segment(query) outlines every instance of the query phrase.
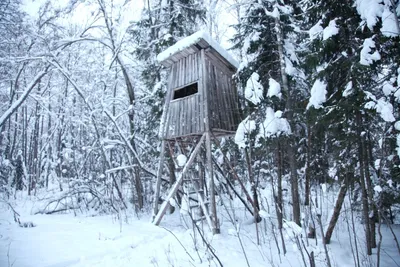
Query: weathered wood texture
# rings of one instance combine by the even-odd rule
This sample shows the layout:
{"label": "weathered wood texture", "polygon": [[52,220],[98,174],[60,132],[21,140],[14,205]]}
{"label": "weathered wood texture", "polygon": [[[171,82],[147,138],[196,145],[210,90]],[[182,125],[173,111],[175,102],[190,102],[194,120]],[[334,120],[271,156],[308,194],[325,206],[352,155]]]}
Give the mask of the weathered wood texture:
{"label": "weathered wood texture", "polygon": [[[235,71],[230,64],[219,55],[216,51],[211,48],[200,50],[193,49],[182,53],[179,59],[173,58],[171,65],[171,78],[168,90],[175,91],[196,82],[198,83],[198,93],[186,97],[173,100],[174,96],[173,92],[166,101],[170,101],[169,109],[167,111],[167,119],[163,138],[168,140],[196,135],[200,135],[208,130],[206,122],[207,115],[208,117],[209,126],[212,131],[220,135],[226,135],[233,134],[236,130],[239,120],[238,101],[237,90],[233,82],[232,77]],[[205,57],[202,61],[202,53]]]}
{"label": "weathered wood texture", "polygon": [[209,112],[210,127],[213,132],[226,131],[236,131],[239,121],[238,99],[237,90],[233,83],[232,77],[234,73],[224,66],[217,58],[213,58],[211,53],[206,53],[206,74],[207,72],[206,81],[206,90],[208,97],[210,111]]}
{"label": "weathered wood texture", "polygon": [[198,82],[198,93],[179,99],[173,100],[173,93],[168,101],[171,101],[170,104],[167,117],[167,124],[165,128],[164,138],[168,139],[195,134],[201,134],[205,131],[204,127],[204,123],[200,123],[204,120],[204,114],[202,111],[202,107],[199,106],[203,104],[202,98],[201,85],[199,82],[201,76],[200,61],[200,53],[195,53],[183,58],[172,65],[170,74],[172,77],[168,90],[174,91],[178,89],[186,86],[195,82]]}

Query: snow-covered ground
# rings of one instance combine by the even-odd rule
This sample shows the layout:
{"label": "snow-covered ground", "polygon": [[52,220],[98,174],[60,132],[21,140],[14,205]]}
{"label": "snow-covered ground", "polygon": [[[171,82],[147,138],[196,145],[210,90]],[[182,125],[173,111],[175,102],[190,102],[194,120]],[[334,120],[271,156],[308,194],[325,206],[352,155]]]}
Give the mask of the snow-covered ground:
{"label": "snow-covered ground", "polygon": [[[90,266],[221,266],[218,262],[207,250],[198,233],[186,229],[185,222],[177,212],[164,218],[161,228],[151,224],[149,215],[142,214],[140,219],[133,213],[123,213],[121,221],[115,215],[98,216],[66,214],[40,215],[31,215],[34,206],[32,201],[20,201],[14,204],[20,215],[21,222],[32,222],[36,226],[31,228],[23,228],[14,222],[12,212],[4,203],[0,203],[0,266],[12,266],[16,267],[35,266],[41,267]],[[242,223],[239,228],[221,215],[221,235],[213,236],[205,229],[205,235],[223,266],[304,266],[300,251],[291,239],[292,229],[288,228],[285,235],[288,254],[279,256],[268,219],[258,224],[261,246],[256,245],[255,224]],[[349,243],[349,236],[346,224],[339,224],[329,247],[332,266],[355,266]],[[383,239],[381,266],[400,266],[400,258],[392,236],[386,226],[382,226]],[[369,258],[365,256],[365,249],[362,241],[363,231],[359,224],[357,235],[360,241],[359,245],[361,266],[375,266],[376,254]],[[317,266],[326,266],[321,239],[316,246],[314,239],[309,239],[308,252],[314,251]],[[400,239],[400,229],[397,224],[394,228]]]}

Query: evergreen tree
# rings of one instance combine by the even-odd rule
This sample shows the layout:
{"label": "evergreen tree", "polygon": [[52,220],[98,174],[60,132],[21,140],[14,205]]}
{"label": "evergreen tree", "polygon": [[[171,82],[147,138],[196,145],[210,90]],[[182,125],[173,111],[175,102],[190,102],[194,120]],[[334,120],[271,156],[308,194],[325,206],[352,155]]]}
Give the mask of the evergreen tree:
{"label": "evergreen tree", "polygon": [[[338,1],[308,1],[307,20],[309,27],[311,53],[306,57],[305,64],[309,80],[315,87],[315,91],[311,90],[308,115],[311,120],[316,121],[311,127],[313,136],[322,136],[313,142],[312,157],[329,159],[331,177],[336,179],[355,190],[360,188],[368,255],[372,253],[371,248],[376,246],[375,236],[376,204],[374,200],[374,186],[376,174],[375,162],[379,154],[375,148],[380,148],[378,135],[382,134],[382,126],[394,121],[392,104],[382,94],[382,86],[388,78],[382,78],[387,66],[383,61],[381,39],[378,32],[379,23],[370,25],[364,19],[359,0],[354,6]],[[323,147],[325,152],[321,153],[317,147]],[[311,176],[318,174],[314,171]],[[314,99],[321,99],[320,103]],[[315,169],[311,163],[310,168]],[[376,18],[377,23],[381,18]],[[322,99],[319,95],[325,95]]]}
{"label": "evergreen tree", "polygon": [[[302,130],[300,116],[305,93],[302,71],[299,68],[299,60],[297,56],[302,33],[298,29],[301,20],[299,7],[296,1],[250,1],[244,17],[237,30],[239,34],[235,36],[236,48],[242,47],[244,63],[239,76],[242,83],[253,80],[252,75],[256,73],[262,88],[269,88],[263,90],[259,103],[248,103],[247,113],[259,123],[259,134],[260,139],[265,141],[263,147],[256,149],[260,152],[271,146],[271,140],[275,151],[274,163],[270,168],[276,165],[277,188],[278,210],[282,210],[282,193],[281,183],[284,176],[290,177],[290,181],[292,197],[293,219],[297,224],[301,225],[300,216],[299,171],[301,159],[298,153],[299,143],[298,134]],[[284,131],[267,132],[270,121],[268,113],[272,114],[272,120],[282,120],[283,125],[287,122],[291,128]],[[278,218],[282,221],[282,214],[278,214]],[[251,92],[246,94],[250,96]]]}

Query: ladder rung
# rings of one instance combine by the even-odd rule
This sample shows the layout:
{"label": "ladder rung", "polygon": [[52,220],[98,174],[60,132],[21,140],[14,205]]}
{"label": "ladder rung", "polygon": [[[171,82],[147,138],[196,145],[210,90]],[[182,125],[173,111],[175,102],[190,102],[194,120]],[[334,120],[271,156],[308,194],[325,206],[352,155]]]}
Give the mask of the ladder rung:
{"label": "ladder rung", "polygon": [[198,205],[200,204],[195,204],[197,205],[193,205],[189,206],[190,209],[197,208],[201,207]]}
{"label": "ladder rung", "polygon": [[205,192],[201,189],[197,190],[199,191],[192,191],[185,193],[188,194],[194,194],[201,193]]}
{"label": "ladder rung", "polygon": [[194,218],[194,222],[197,222],[195,223],[202,221],[206,219],[206,216],[202,216],[202,217],[195,219]]}
{"label": "ladder rung", "polygon": [[189,179],[183,179],[183,182],[190,182],[194,181],[198,181],[201,179],[196,178],[193,178]]}

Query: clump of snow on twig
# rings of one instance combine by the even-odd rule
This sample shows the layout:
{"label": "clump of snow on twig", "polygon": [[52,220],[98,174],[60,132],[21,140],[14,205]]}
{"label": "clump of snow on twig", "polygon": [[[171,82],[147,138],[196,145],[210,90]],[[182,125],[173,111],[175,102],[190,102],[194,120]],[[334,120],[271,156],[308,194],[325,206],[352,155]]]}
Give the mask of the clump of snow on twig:
{"label": "clump of snow on twig", "polygon": [[179,167],[183,167],[186,163],[187,161],[187,157],[185,155],[181,154],[179,156],[178,154],[176,161],[177,159],[177,163]]}
{"label": "clump of snow on twig", "polygon": [[261,138],[259,137],[266,138],[274,136],[278,136],[282,134],[291,134],[291,129],[289,124],[286,118],[282,118],[282,111],[278,111],[274,112],[274,111],[271,107],[267,107],[266,110],[266,116],[264,121],[260,124],[260,128],[259,133],[257,137]]}
{"label": "clump of snow on twig", "polygon": [[351,80],[350,82],[348,82],[345,89],[342,94],[343,97],[346,97],[350,95],[353,91],[353,84]]}
{"label": "clump of snow on twig", "polygon": [[328,25],[323,31],[323,40],[326,40],[335,35],[339,33],[339,29],[337,25],[335,20],[331,20]]}
{"label": "clump of snow on twig", "polygon": [[360,15],[361,19],[366,22],[368,28],[372,29],[376,24],[378,20],[378,17],[381,17],[383,12],[383,5],[381,5],[380,1],[372,0],[356,0],[356,6],[357,10]]}
{"label": "clump of snow on twig", "polygon": [[383,97],[378,100],[376,100],[374,96],[369,98],[373,99],[364,105],[366,109],[375,109],[383,120],[387,122],[394,122],[395,120],[393,113],[393,107],[391,103],[389,102]]}
{"label": "clump of snow on twig", "polygon": [[280,84],[276,81],[274,79],[270,78],[269,81],[269,89],[267,95],[269,97],[275,96],[279,98],[281,98],[281,88]]}
{"label": "clump of snow on twig", "polygon": [[320,35],[323,31],[324,30],[322,26],[321,27],[322,21],[323,20],[319,20],[314,26],[310,28],[308,32],[311,40],[313,40],[319,37]]}
{"label": "clump of snow on twig", "polygon": [[374,191],[378,193],[382,192],[382,187],[378,185],[377,184],[374,188]]}
{"label": "clump of snow on twig", "polygon": [[326,99],[327,89],[326,91],[327,85],[323,80],[317,79],[314,84],[311,90],[311,96],[309,102],[307,106],[307,110],[308,109],[311,107],[315,107],[313,108],[317,109],[321,108],[323,103],[325,103]]}
{"label": "clump of snow on twig", "polygon": [[245,98],[250,101],[254,104],[256,104],[260,103],[260,102],[263,97],[263,87],[260,83],[259,80],[259,76],[255,71],[247,81],[245,89]]}
{"label": "clump of snow on twig", "polygon": [[393,7],[393,2],[390,0],[379,1],[375,0],[356,0],[356,5],[357,11],[360,15],[361,18],[370,30],[375,26],[381,17],[382,20],[381,31],[384,36],[391,37],[395,37],[399,35],[399,30],[397,26],[396,16],[394,12],[400,13],[400,6]]}
{"label": "clump of snow on twig", "polygon": [[373,62],[381,59],[381,57],[378,51],[377,50],[372,53],[372,49],[375,49],[375,43],[372,38],[368,38],[364,40],[363,47],[360,54],[360,64],[365,65],[367,66],[372,64]]}
{"label": "clump of snow on twig", "polygon": [[235,137],[235,142],[238,146],[240,148],[244,148],[247,146],[249,138],[250,133],[256,129],[256,125],[255,122],[248,117],[240,123],[236,132]]}

